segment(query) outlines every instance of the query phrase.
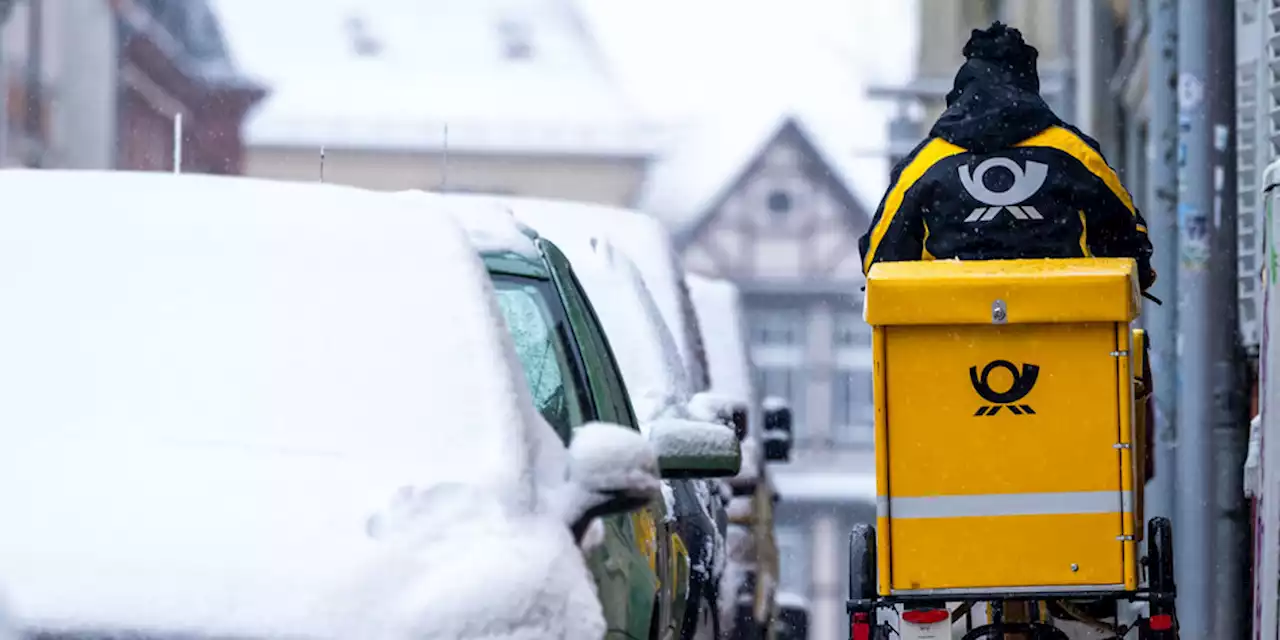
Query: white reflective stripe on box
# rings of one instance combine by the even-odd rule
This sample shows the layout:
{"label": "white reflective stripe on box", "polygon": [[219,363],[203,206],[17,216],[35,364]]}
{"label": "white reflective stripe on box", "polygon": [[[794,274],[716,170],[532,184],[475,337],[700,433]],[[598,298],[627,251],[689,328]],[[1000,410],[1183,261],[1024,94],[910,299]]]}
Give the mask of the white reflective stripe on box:
{"label": "white reflective stripe on box", "polygon": [[888,498],[877,496],[877,516],[896,519],[947,518],[1036,515],[1061,515],[1115,513],[1131,513],[1133,504],[1132,492],[1111,491],[1067,492],[911,497]]}

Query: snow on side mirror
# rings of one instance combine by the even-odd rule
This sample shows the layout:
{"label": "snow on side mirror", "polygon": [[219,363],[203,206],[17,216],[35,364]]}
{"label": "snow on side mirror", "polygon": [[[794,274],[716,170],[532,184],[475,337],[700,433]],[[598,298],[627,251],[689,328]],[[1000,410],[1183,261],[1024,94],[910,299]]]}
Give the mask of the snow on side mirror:
{"label": "snow on side mirror", "polygon": [[660,419],[646,425],[650,441],[657,454],[659,467],[663,478],[711,478],[728,477],[738,474],[741,464],[741,452],[740,443],[733,430],[726,426],[710,422],[676,419]]}
{"label": "snow on side mirror", "polygon": [[786,401],[780,398],[771,396],[765,399],[763,404],[764,416],[764,430],[765,460],[772,462],[789,462],[792,445],[792,413]]}
{"label": "snow on side mirror", "polygon": [[747,414],[747,406],[745,402],[729,396],[703,391],[696,394],[691,398],[688,404],[689,411],[695,418],[709,422],[716,422],[732,428],[740,441],[745,439],[748,433]]}
{"label": "snow on side mirror", "polygon": [[575,429],[569,448],[569,477],[576,494],[566,514],[576,540],[581,541],[592,520],[601,516],[636,510],[648,504],[660,494],[659,462],[650,443],[640,432],[613,424],[592,422]]}

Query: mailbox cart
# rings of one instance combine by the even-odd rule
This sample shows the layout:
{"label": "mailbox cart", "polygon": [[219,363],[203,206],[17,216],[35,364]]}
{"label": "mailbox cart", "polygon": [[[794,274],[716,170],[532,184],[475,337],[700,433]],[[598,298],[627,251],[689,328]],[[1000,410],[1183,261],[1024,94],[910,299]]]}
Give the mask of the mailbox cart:
{"label": "mailbox cart", "polygon": [[[1166,518],[1143,519],[1142,489],[1148,473],[1146,417],[1151,388],[1144,333],[1130,328],[1140,309],[1135,263],[1130,259],[1086,259],[903,262],[875,264],[867,280],[865,315],[873,329],[877,504],[876,526],[858,525],[851,533],[848,613],[853,640],[890,638],[889,618],[900,618],[900,638],[939,636],[913,635],[908,627],[957,624],[976,603],[988,607],[989,621],[964,631],[964,640],[987,638],[1067,638],[1055,621],[1075,619],[1123,638],[1133,632],[1141,639],[1177,638],[1171,528]],[[1148,614],[1129,627],[1120,625],[1116,611],[1119,600],[1149,601]]]}

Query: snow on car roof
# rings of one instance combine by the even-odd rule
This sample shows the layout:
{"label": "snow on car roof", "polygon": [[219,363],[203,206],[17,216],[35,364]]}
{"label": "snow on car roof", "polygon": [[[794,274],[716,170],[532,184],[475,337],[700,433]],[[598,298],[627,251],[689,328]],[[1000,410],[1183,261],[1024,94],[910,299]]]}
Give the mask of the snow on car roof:
{"label": "snow on car roof", "polygon": [[742,466],[737,478],[758,478],[759,472],[756,456],[758,446],[755,441],[760,437],[763,424],[763,415],[753,388],[751,368],[743,329],[739,293],[737,287],[727,280],[710,278],[692,273],[685,273],[697,316],[708,364],[711,383],[711,391],[745,403],[748,409],[749,439],[743,443],[744,452]]}
{"label": "snow on car roof", "polygon": [[461,224],[474,246],[481,252],[502,253],[512,253],[533,260],[541,260],[541,254],[534,242],[531,229],[517,220],[508,207],[495,200],[475,198],[457,194],[416,191],[405,191],[395,194],[402,197],[448,214]]}
{"label": "snow on car roof", "polygon": [[687,273],[686,277],[701,329],[710,372],[712,390],[750,404],[754,396],[750,366],[742,323],[740,299],[737,287],[727,280],[710,278],[693,273]]}
{"label": "snow on car roof", "polygon": [[638,211],[603,205],[538,198],[495,196],[484,196],[498,199],[509,204],[517,218],[558,244],[557,237],[588,239],[592,237],[607,238],[613,245],[622,250],[638,270],[674,340],[682,362],[689,363],[691,355],[685,337],[689,329],[682,314],[678,283],[683,274],[668,231],[657,219]]}
{"label": "snow on car roof", "polygon": [[[656,150],[655,128],[644,122],[610,74],[603,56],[572,4],[554,0],[366,0],[356,3],[345,0],[214,0],[214,5],[232,52],[239,64],[271,86],[271,93],[249,117],[245,127],[246,140],[253,145],[442,149],[444,125],[448,125],[448,149],[575,153],[599,153],[646,156]],[[289,45],[281,47],[279,25],[289,25]]]}
{"label": "snow on car roof", "polygon": [[[0,412],[51,426],[89,418],[101,428],[170,430],[164,418],[188,415],[192,406],[207,407],[199,424],[184,421],[193,434],[216,428],[219,437],[281,442],[300,447],[406,456],[405,449],[383,450],[374,434],[434,442],[433,431],[420,425],[464,424],[477,439],[520,422],[512,365],[501,351],[499,333],[484,324],[494,312],[486,295],[487,279],[471,247],[449,218],[370,192],[336,186],[205,176],[109,172],[3,171],[0,180],[7,203],[0,215],[8,231],[1,237],[4,296],[16,310],[1,318],[9,336],[23,336],[0,365],[0,378],[10,392],[23,388],[22,401],[5,403]],[[506,465],[509,448],[495,432],[492,445],[474,446],[480,460]],[[38,400],[60,397],[63,411],[37,411]],[[69,377],[46,377],[58,369],[81,372]],[[355,421],[363,425],[359,439],[347,431]],[[489,399],[481,403],[456,402],[463,396]],[[72,325],[57,318],[95,319]]]}
{"label": "snow on car roof", "polygon": [[235,636],[269,625],[314,627],[316,590],[335,583],[371,546],[365,522],[391,502],[400,487],[433,487],[451,481],[481,488],[524,510],[543,479],[536,464],[554,436],[534,411],[480,258],[457,225],[445,215],[424,215],[421,207],[376,193],[340,186],[173,174],[0,170],[6,204],[0,211],[0,291],[7,309],[0,322],[0,499],[9,544],[0,549],[0,589],[23,619],[110,622],[134,628],[207,626]]}

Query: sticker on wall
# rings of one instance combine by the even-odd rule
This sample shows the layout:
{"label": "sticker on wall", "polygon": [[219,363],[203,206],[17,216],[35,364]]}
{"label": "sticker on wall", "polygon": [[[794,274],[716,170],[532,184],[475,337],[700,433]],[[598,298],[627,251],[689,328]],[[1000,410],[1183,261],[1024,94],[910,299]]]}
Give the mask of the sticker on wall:
{"label": "sticker on wall", "polygon": [[1196,76],[1190,73],[1181,73],[1178,77],[1177,96],[1178,94],[1178,106],[1180,111],[1189,111],[1197,108],[1202,104],[1204,95],[1204,86],[1202,81]]}
{"label": "sticker on wall", "polygon": [[1185,267],[1194,271],[1204,270],[1209,257],[1209,224],[1206,214],[1195,207],[1185,204],[1181,204],[1178,209],[1180,251],[1182,261]]}

